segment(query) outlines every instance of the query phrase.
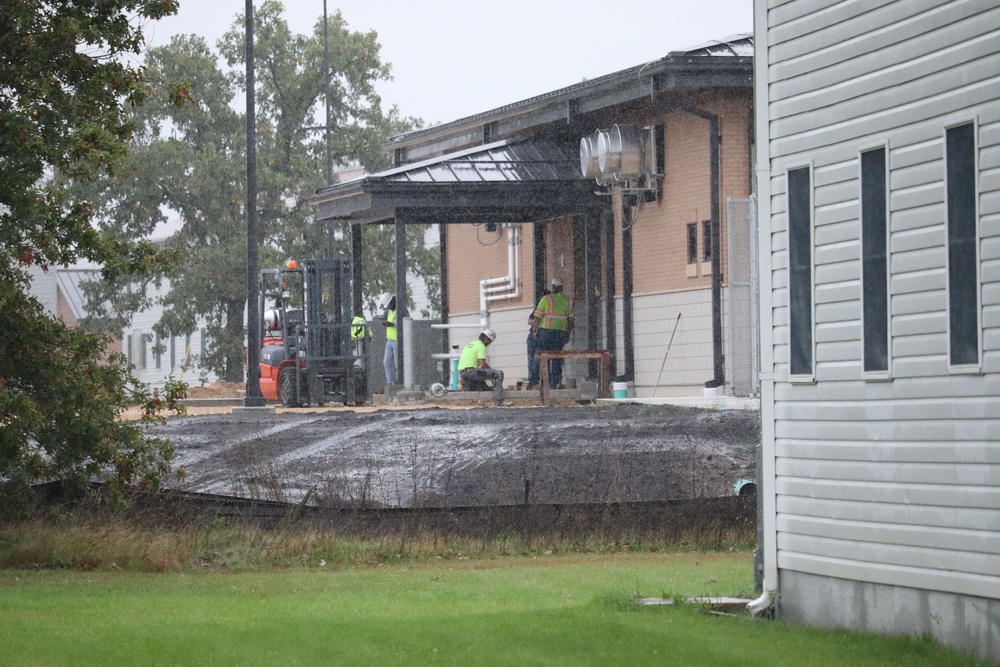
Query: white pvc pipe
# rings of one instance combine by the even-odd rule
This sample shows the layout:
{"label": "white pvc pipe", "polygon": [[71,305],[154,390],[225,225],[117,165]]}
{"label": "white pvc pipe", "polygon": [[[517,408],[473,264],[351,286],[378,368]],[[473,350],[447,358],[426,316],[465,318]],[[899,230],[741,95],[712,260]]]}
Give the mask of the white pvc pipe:
{"label": "white pvc pipe", "polygon": [[488,301],[516,299],[520,296],[520,260],[519,256],[520,234],[520,227],[513,225],[506,226],[508,241],[508,276],[480,280],[480,326],[484,329],[488,327]]}
{"label": "white pvc pipe", "polygon": [[472,329],[481,328],[479,324],[461,323],[436,323],[429,325],[435,329]]}

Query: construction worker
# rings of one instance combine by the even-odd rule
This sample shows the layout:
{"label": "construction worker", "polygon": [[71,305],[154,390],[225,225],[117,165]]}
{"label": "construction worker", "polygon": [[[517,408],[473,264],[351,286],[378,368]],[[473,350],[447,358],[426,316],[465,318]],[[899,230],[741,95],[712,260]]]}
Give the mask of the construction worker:
{"label": "construction worker", "polygon": [[[542,296],[530,317],[531,335],[536,338],[536,353],[562,350],[568,341],[574,325],[574,318],[571,301],[563,292],[565,281],[558,275],[551,279],[552,294]],[[561,388],[562,382],[563,363],[561,359],[554,359],[549,362],[549,387],[553,389]],[[536,362],[532,367],[529,363],[529,389],[535,388],[540,380],[540,365]]]}
{"label": "construction worker", "polygon": [[[537,332],[534,327],[529,327],[529,333],[526,340],[529,381],[528,389],[532,389],[536,388],[540,370],[538,365],[539,363],[537,354],[538,341]],[[544,289],[541,296],[546,296],[552,293],[549,289]],[[535,385],[530,384],[530,378],[536,378]]]}
{"label": "construction worker", "polygon": [[357,366],[364,368],[366,363],[368,343],[372,335],[371,331],[364,316],[359,311],[353,318],[350,331],[351,339],[354,345],[354,352],[358,359]]}
{"label": "construction worker", "polygon": [[383,293],[379,299],[379,307],[387,311],[386,316],[381,321],[386,330],[387,341],[383,361],[386,381],[386,385],[396,384],[395,379],[398,355],[398,331],[396,319],[396,297],[388,293]]}
{"label": "construction worker", "polygon": [[497,405],[503,405],[503,372],[490,367],[487,361],[487,348],[496,338],[495,332],[488,328],[482,331],[477,338],[466,345],[459,360],[458,370],[464,389],[470,391],[487,391],[491,387],[488,383],[492,382],[492,387],[494,400]]}

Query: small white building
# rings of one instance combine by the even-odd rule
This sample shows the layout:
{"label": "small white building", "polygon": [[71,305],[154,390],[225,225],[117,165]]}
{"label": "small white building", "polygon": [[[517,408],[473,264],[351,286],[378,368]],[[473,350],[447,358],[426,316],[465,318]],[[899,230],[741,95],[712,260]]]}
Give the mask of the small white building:
{"label": "small white building", "polygon": [[1000,5],[994,0],[903,0],[880,2],[845,0],[755,0],[757,174],[760,254],[763,552],[765,593],[762,606],[775,594],[778,617],[812,624],[890,633],[923,634],[992,660],[1000,660]]}
{"label": "small white building", "polygon": [[219,378],[202,364],[202,360],[206,354],[209,341],[203,320],[199,319],[197,328],[188,335],[162,337],[153,331],[153,327],[160,319],[163,313],[163,306],[158,304],[159,299],[170,292],[170,282],[165,278],[159,287],[149,285],[155,305],[135,314],[122,333],[122,350],[128,362],[135,366],[135,377],[149,388],[162,388],[168,378],[182,380],[192,387],[213,383]]}

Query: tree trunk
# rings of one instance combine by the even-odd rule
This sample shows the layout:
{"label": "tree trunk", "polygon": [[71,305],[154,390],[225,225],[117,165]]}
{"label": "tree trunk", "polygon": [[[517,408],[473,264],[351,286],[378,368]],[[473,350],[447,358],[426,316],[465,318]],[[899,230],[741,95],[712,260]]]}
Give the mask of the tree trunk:
{"label": "tree trunk", "polygon": [[[225,370],[224,379],[228,382],[244,382],[246,369],[246,354],[245,347],[246,335],[243,324],[245,304],[244,300],[228,300],[225,305],[226,313],[226,338],[232,343],[226,347],[225,360]],[[237,342],[243,340],[243,345]]]}

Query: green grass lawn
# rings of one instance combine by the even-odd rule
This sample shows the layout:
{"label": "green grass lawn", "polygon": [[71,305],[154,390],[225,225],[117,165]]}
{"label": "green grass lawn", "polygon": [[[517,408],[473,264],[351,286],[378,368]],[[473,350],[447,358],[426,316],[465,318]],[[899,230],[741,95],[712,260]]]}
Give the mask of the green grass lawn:
{"label": "green grass lawn", "polygon": [[710,615],[688,607],[638,607],[636,597],[748,594],[751,572],[750,555],[742,553],[580,555],[536,558],[516,557],[487,560],[449,560],[438,563],[309,568],[243,573],[207,572],[156,574],[110,571],[0,570],[0,665],[514,665],[598,665],[867,666],[906,665],[916,667],[983,665],[918,638],[886,638],[803,628],[780,623]]}

